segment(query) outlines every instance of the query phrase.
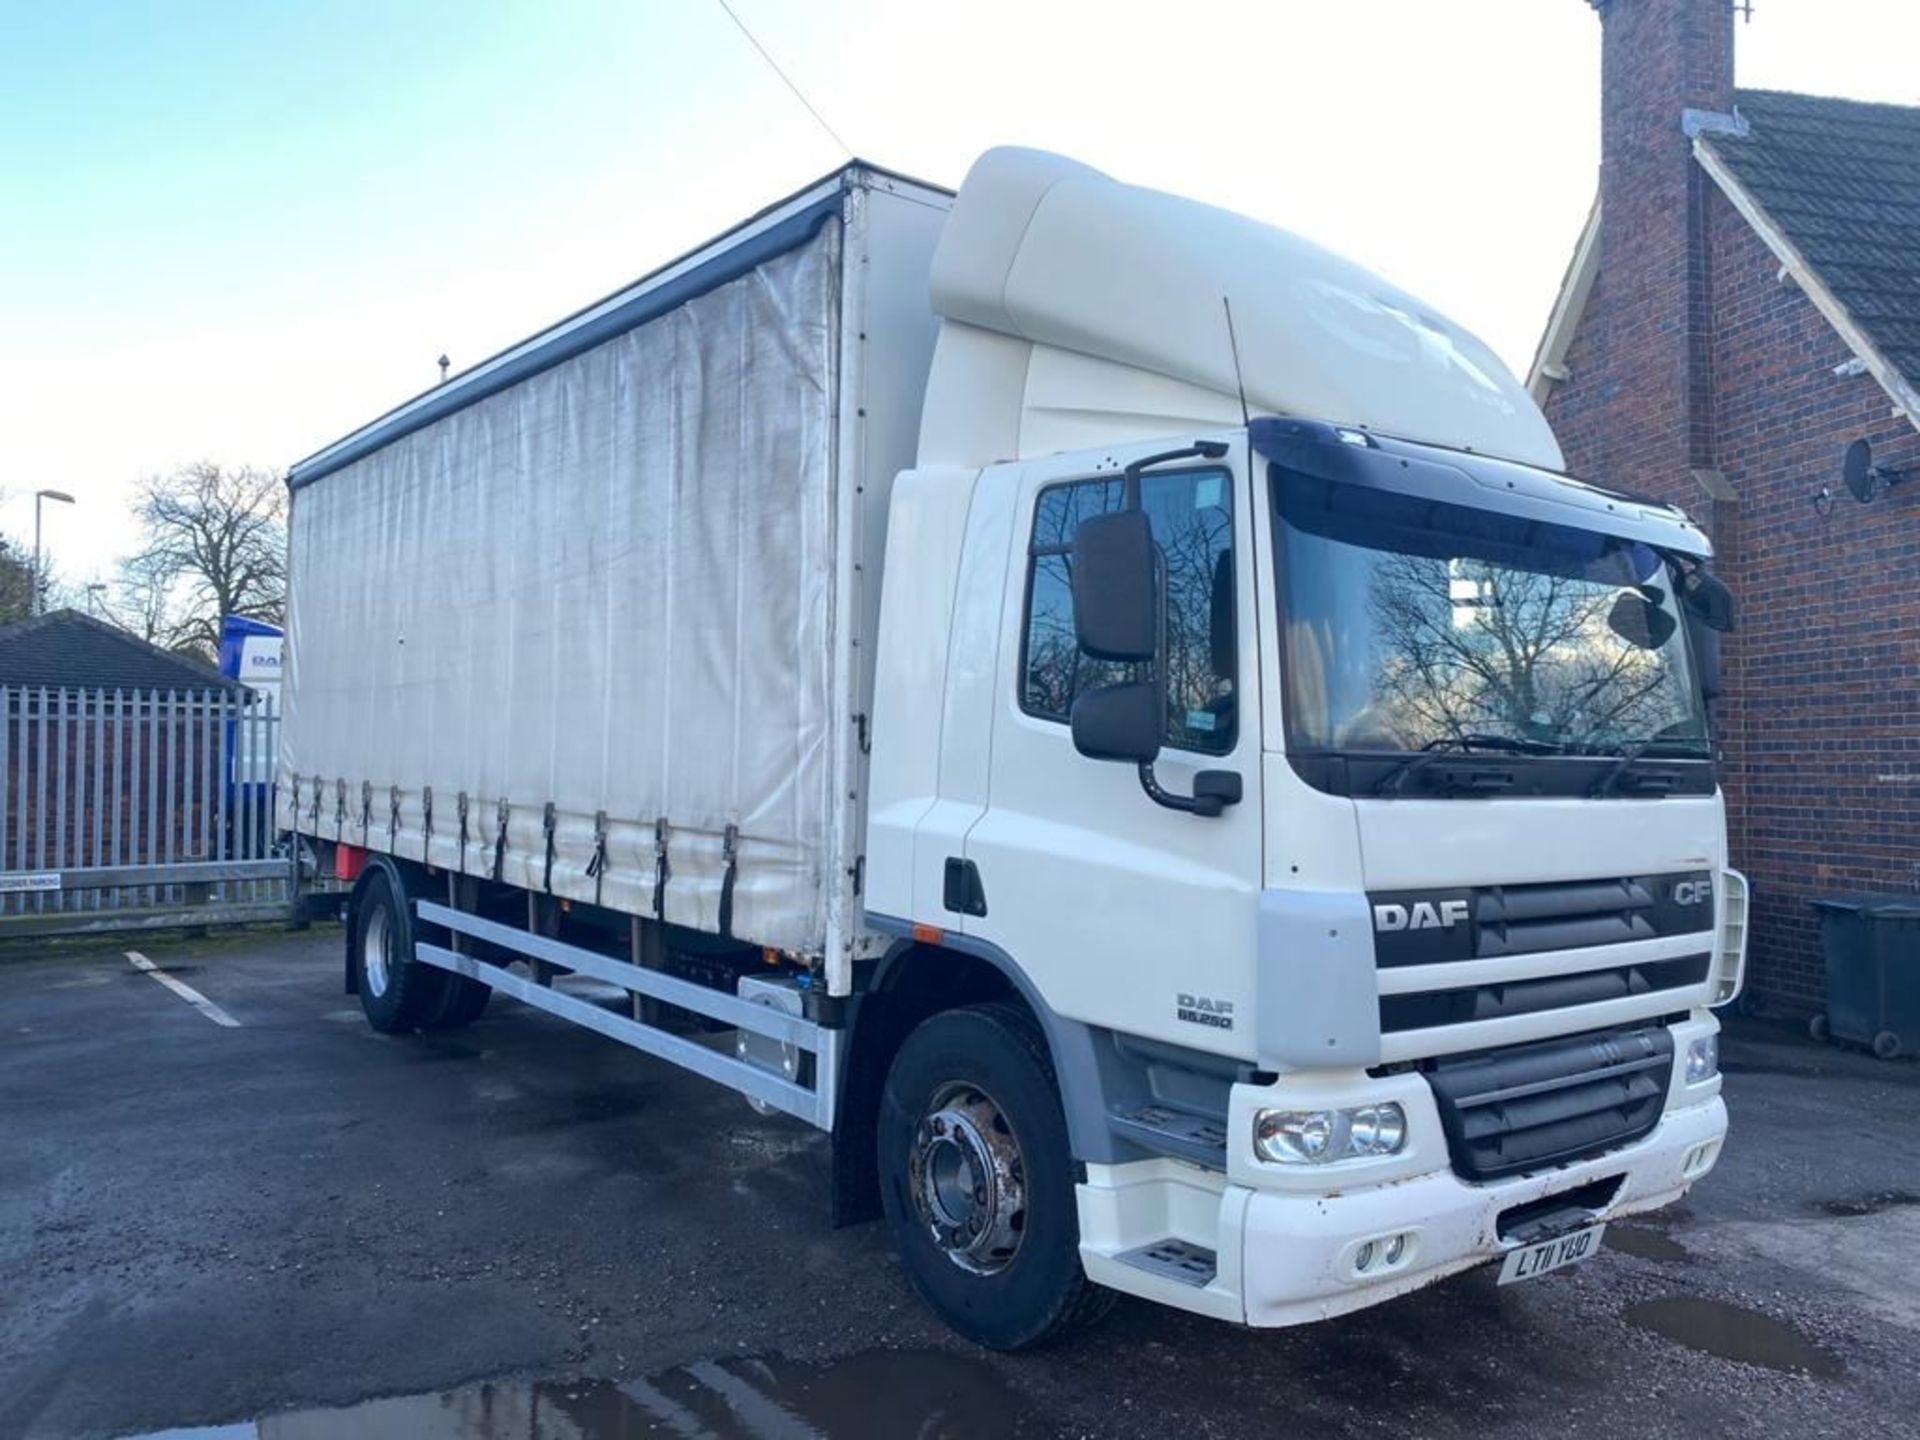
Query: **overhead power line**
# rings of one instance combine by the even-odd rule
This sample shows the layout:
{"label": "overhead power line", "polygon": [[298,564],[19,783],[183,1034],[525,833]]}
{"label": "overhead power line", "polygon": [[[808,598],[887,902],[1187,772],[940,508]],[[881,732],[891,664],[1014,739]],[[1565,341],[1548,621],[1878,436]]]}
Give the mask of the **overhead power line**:
{"label": "overhead power line", "polygon": [[853,151],[770,54],[726,0],[716,0],[716,2],[755,50],[836,145],[850,158],[855,158]]}

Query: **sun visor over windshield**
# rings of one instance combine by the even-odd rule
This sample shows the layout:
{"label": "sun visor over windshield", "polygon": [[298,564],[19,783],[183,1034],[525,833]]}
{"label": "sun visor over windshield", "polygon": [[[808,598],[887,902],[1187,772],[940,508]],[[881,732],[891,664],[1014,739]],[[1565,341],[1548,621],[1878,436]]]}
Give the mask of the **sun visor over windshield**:
{"label": "sun visor over windshield", "polygon": [[[1278,488],[1280,514],[1296,529],[1335,540],[1443,560],[1465,555],[1488,563],[1521,565],[1548,573],[1582,575],[1609,550],[1633,545],[1588,528],[1556,524],[1510,513],[1454,503],[1370,485],[1342,483],[1283,466]],[[1632,577],[1623,564],[1618,581],[1625,583]]]}
{"label": "sun visor over windshield", "polygon": [[[1631,539],[1659,549],[1706,557],[1712,549],[1705,535],[1679,510],[1652,501],[1504,460],[1384,437],[1353,429],[1296,419],[1261,417],[1249,423],[1249,439],[1255,452],[1277,465],[1306,477],[1487,512],[1488,539],[1492,541],[1512,520]],[[1346,513],[1366,509],[1365,500],[1351,496],[1338,502]],[[1387,523],[1385,509],[1375,520]]]}

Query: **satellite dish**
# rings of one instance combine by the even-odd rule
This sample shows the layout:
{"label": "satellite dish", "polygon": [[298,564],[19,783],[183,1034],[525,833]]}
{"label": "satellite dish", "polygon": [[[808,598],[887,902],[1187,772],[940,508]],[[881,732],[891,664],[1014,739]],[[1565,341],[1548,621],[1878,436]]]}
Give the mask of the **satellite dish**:
{"label": "satellite dish", "polygon": [[1872,500],[1875,492],[1877,473],[1872,464],[1870,443],[1862,437],[1847,445],[1843,460],[1843,478],[1846,488],[1856,501],[1864,504]]}
{"label": "satellite dish", "polygon": [[1913,471],[1888,469],[1877,466],[1873,463],[1870,443],[1864,438],[1854,440],[1847,448],[1843,457],[1843,479],[1846,487],[1856,500],[1863,504],[1872,500],[1879,489],[1898,484],[1909,478]]}

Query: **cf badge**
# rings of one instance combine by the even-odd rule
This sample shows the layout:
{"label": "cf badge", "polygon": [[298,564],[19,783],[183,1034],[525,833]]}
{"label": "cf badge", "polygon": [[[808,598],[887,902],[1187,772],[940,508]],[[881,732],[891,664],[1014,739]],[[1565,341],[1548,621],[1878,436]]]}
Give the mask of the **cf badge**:
{"label": "cf badge", "polygon": [[1711,901],[1712,895],[1712,884],[1710,879],[1691,879],[1679,881],[1673,886],[1672,897],[1674,903],[1683,906],[1691,906]]}

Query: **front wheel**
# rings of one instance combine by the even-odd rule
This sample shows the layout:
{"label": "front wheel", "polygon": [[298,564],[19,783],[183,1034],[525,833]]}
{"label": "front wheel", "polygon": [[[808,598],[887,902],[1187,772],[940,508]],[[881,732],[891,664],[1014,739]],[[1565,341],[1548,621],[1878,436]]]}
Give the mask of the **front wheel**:
{"label": "front wheel", "polygon": [[988,1348],[1011,1350],[1042,1344],[1099,1317],[1114,1296],[1086,1279],[1079,1257],[1074,1164],[1047,1048],[1030,1017],[1015,1005],[995,1004],[944,1012],[925,1021],[910,1035],[893,1062],[882,1099],[878,1142],[883,1204],[907,1277],[920,1298],[957,1333]]}

